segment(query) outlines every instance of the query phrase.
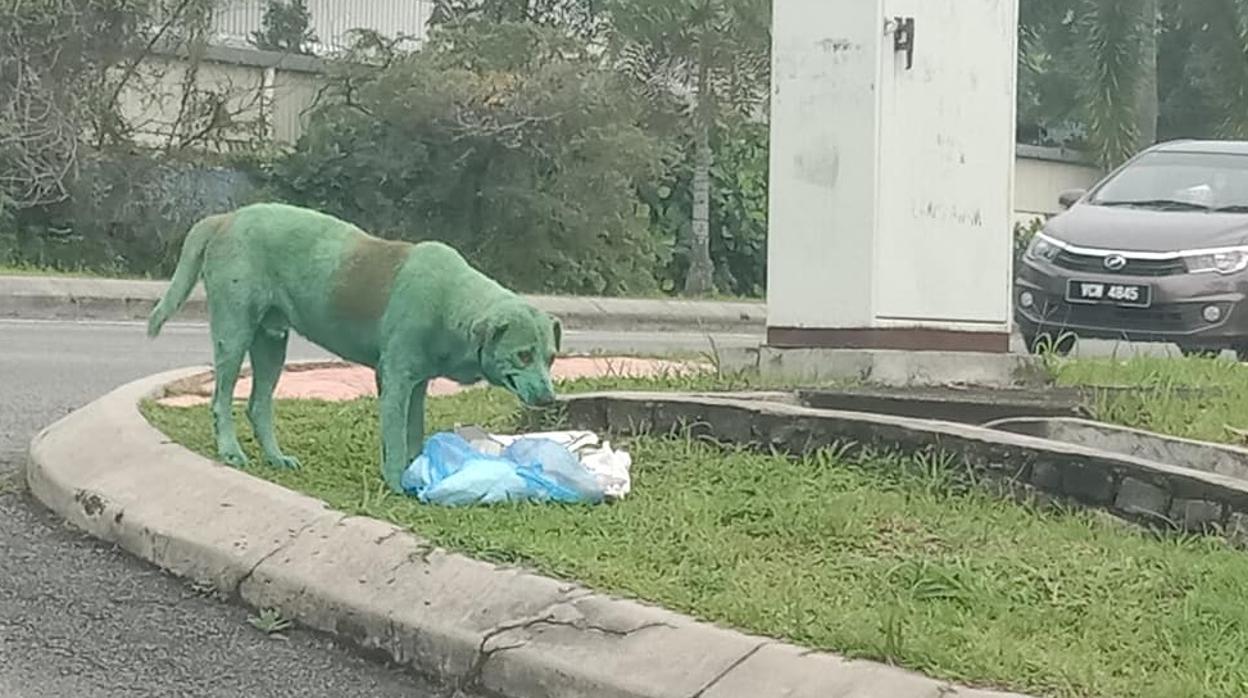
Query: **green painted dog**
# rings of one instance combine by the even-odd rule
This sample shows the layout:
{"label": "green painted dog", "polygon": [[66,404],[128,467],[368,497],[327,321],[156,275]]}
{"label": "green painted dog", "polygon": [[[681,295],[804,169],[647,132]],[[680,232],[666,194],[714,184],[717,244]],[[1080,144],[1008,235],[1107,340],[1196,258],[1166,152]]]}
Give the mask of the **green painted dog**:
{"label": "green painted dog", "polygon": [[424,402],[428,381],[443,376],[466,386],[484,379],[515,394],[525,405],[547,405],[555,400],[549,369],[561,345],[562,325],[469,265],[453,248],[432,241],[414,244],[379,239],[342,220],[310,210],[278,204],[258,204],[201,220],[189,232],[169,288],[148,319],[148,336],[156,337],[165,323],[183,305],[201,275],[207,295],[214,355],[215,381],[212,408],[218,453],[224,463],[239,466],[247,462],[237,437],[231,411],[232,395],[245,354],[250,354],[254,382],[246,411],[267,462],[277,467],[298,468],[298,461],[280,450],[273,426],[273,394],[285,361],[290,329],[346,360],[374,368],[379,392],[382,442],[382,474],[388,487],[399,493],[402,471],[420,452],[424,439]]}

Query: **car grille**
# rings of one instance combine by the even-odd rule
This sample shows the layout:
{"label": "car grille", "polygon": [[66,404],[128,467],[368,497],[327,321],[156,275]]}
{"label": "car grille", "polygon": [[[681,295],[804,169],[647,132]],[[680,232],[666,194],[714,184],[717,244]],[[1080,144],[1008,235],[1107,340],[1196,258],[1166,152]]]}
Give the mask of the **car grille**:
{"label": "car grille", "polygon": [[[1127,308],[1110,305],[1096,305],[1074,304],[1063,301],[1049,300],[1044,314],[1045,322],[1061,325],[1089,327],[1128,332],[1150,333],[1183,332],[1205,324],[1200,315],[1202,305],[1189,303],[1158,306],[1151,308]],[[1229,311],[1229,307],[1223,306],[1224,313]]]}
{"label": "car grille", "polygon": [[1187,273],[1187,266],[1181,258],[1167,259],[1140,259],[1128,257],[1124,269],[1108,270],[1104,265],[1104,260],[1107,255],[1085,255],[1063,250],[1058,253],[1052,262],[1057,266],[1069,270],[1092,273],[1113,273],[1138,276],[1157,277],[1175,275]]}

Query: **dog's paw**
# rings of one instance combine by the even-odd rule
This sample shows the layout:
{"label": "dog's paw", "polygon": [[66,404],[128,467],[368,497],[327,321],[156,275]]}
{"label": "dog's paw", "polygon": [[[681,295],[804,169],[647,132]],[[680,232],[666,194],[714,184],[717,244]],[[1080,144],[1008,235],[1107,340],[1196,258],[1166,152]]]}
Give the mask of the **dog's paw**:
{"label": "dog's paw", "polygon": [[238,468],[243,468],[249,464],[249,460],[245,454],[239,449],[222,450],[219,455],[221,461],[226,464]]}
{"label": "dog's paw", "polygon": [[276,468],[290,470],[296,470],[302,467],[299,459],[293,456],[285,455],[281,455],[275,458],[271,457],[265,459],[270,466]]}

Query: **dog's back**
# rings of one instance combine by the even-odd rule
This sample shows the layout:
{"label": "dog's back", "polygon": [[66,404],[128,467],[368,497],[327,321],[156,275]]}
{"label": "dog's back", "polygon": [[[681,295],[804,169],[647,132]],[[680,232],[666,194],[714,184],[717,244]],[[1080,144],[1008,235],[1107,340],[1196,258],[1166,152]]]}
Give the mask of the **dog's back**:
{"label": "dog's back", "polygon": [[512,293],[470,266],[456,250],[439,242],[408,243],[381,239],[333,216],[291,205],[266,203],[247,206],[198,225],[188,237],[170,291],[159,309],[162,318],[172,314],[183,301],[173,289],[192,285],[201,274],[215,323],[237,322],[241,328],[261,326],[276,332],[290,327],[313,342],[352,361],[372,366],[379,354],[383,322],[397,294],[400,299],[393,311],[405,325],[438,324],[450,314],[471,313]]}

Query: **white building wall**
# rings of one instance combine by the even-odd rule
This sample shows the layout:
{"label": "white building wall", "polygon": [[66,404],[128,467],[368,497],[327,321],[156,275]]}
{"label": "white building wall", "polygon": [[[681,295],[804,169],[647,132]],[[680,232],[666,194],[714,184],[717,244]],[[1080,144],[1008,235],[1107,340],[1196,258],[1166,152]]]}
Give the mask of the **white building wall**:
{"label": "white building wall", "polygon": [[1050,148],[1043,148],[1021,145],[1017,149],[1014,208],[1015,223],[1026,224],[1036,219],[1050,216],[1060,212],[1058,198],[1061,192],[1072,189],[1089,189],[1105,175],[1104,171],[1089,164],[1077,154]]}
{"label": "white building wall", "polygon": [[[316,54],[331,53],[348,45],[350,31],[359,28],[366,28],[391,37],[403,35],[423,40],[432,6],[431,0],[307,0],[307,5],[312,17],[312,27],[322,45],[316,47]],[[260,29],[266,3],[262,0],[229,0],[215,18],[216,41],[222,45],[238,47],[248,46],[252,32]]]}

